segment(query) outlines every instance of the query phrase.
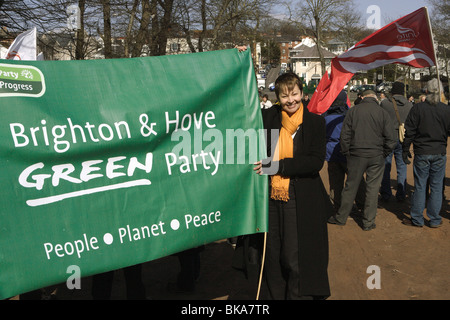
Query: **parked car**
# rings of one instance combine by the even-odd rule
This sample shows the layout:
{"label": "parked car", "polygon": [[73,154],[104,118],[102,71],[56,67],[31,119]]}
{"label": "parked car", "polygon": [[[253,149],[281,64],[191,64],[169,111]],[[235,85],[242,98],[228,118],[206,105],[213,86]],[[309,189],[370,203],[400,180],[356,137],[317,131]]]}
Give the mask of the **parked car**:
{"label": "parked car", "polygon": [[264,79],[258,79],[257,81],[258,89],[260,90],[264,90],[266,87],[266,80]]}
{"label": "parked car", "polygon": [[266,75],[265,70],[259,70],[258,74],[263,78],[266,78]]}
{"label": "parked car", "polygon": [[[354,85],[350,85],[350,91],[353,91],[355,87]],[[345,85],[344,88],[344,90],[347,90],[348,89],[348,85]]]}
{"label": "parked car", "polygon": [[388,82],[383,82],[381,83],[376,87],[376,91],[379,92],[390,92],[390,91],[392,88],[392,83]]}
{"label": "parked car", "polygon": [[353,85],[355,86],[351,86],[350,91],[353,92],[358,92],[358,87],[359,89],[360,85]]}
{"label": "parked car", "polygon": [[355,92],[362,92],[367,90],[371,90],[376,91],[376,89],[375,85],[371,85],[367,84],[368,85],[363,85],[355,86],[352,91]]}

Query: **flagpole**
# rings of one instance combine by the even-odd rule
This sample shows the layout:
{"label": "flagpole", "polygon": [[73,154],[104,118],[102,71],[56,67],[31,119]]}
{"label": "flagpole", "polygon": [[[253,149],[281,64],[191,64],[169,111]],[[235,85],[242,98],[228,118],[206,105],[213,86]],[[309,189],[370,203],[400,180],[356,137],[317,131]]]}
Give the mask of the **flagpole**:
{"label": "flagpole", "polygon": [[439,67],[436,50],[435,48],[434,35],[432,29],[431,23],[429,15],[429,12],[427,7],[424,7],[426,12],[426,16],[430,33],[433,47],[434,56],[436,65],[435,64],[436,70],[438,83],[439,93],[439,101],[441,101],[442,97],[442,91],[440,83],[440,76]]}

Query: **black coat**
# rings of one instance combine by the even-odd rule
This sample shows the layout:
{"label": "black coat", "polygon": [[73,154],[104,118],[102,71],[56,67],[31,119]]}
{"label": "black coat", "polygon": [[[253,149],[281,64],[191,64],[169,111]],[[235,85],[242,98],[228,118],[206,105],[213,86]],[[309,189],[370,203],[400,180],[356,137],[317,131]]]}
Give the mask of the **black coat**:
{"label": "black coat", "polygon": [[442,102],[435,105],[431,104],[427,101],[414,105],[409,114],[405,122],[406,134],[403,144],[403,150],[408,153],[411,143],[413,143],[414,154],[430,155],[431,154],[446,154],[448,137],[450,136],[450,108]]}
{"label": "black coat", "polygon": [[344,120],[341,132],[341,151],[343,155],[370,158],[381,156],[385,157],[390,154],[398,142],[398,136],[395,130],[394,121],[397,122],[396,118],[391,118],[386,110],[380,107],[377,100],[372,97],[365,97],[361,103],[349,109]]}
{"label": "black coat", "polygon": [[[280,173],[293,179],[296,194],[299,249],[300,287],[300,295],[309,296],[319,296],[326,297],[330,296],[330,291],[328,277],[328,260],[329,254],[327,224],[327,219],[332,215],[332,206],[319,173],[324,164],[326,148],[326,139],[325,120],[321,116],[310,113],[305,107],[303,122],[294,139],[294,158],[280,160]],[[268,156],[275,145],[270,144],[270,129],[281,130],[281,108],[278,104],[271,108],[263,111],[264,128],[268,130],[267,147]],[[252,251],[243,245],[244,254]],[[248,240],[247,244],[253,242]]]}

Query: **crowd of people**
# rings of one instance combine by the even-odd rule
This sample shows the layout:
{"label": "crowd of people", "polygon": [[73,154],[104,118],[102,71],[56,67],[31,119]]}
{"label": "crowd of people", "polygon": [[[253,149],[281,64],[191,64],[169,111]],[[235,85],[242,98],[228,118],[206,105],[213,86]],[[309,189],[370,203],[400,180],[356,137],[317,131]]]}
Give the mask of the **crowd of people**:
{"label": "crowd of people", "polygon": [[[450,134],[450,107],[441,101],[442,83],[435,78],[427,83],[426,94],[413,104],[414,99],[405,97],[405,84],[398,81],[394,83],[390,97],[384,94],[379,98],[373,90],[366,90],[359,95],[353,106],[349,106],[346,92],[342,91],[327,111],[320,116],[310,114],[302,102],[302,90],[298,77],[294,74],[287,74],[279,77],[275,84],[277,101],[270,109],[262,109],[265,129],[279,129],[278,142],[273,146],[273,140],[268,138],[268,154],[272,156],[266,173],[264,162],[259,162],[255,168],[259,174],[267,173],[270,177],[269,228],[268,232],[264,283],[266,296],[270,299],[285,299],[326,298],[329,292],[326,270],[328,248],[326,241],[316,241],[327,237],[326,223],[344,226],[351,211],[358,210],[362,218],[362,228],[366,231],[374,230],[379,201],[390,201],[392,196],[391,175],[392,160],[395,159],[397,171],[396,201],[403,201],[407,198],[406,179],[407,165],[411,164],[411,144],[413,153],[414,189],[410,197],[410,217],[401,221],[405,226],[424,227],[424,209],[429,219],[426,224],[431,228],[438,228],[443,224],[440,212],[444,195],[447,141]],[[325,160],[328,165],[329,189],[325,199],[319,173]],[[282,196],[279,191],[280,183],[284,180]],[[314,279],[314,285],[310,287],[309,279]],[[309,268],[315,269],[315,274],[310,273]],[[308,260],[308,266],[300,265]],[[332,206],[323,205],[329,201]]]}
{"label": "crowd of people", "polygon": [[[450,132],[449,121],[450,107],[443,102],[445,98],[442,93],[442,83],[433,78],[425,88],[426,94],[420,95],[417,100],[412,96],[407,97],[405,93],[405,84],[399,81],[394,83],[389,95],[383,92],[378,95],[373,91],[359,92],[353,106],[349,105],[346,91],[342,91],[327,111],[322,114],[326,123],[326,149],[325,158],[329,182],[329,195],[333,208],[333,215],[327,222],[331,224],[344,225],[349,214],[356,211],[363,215],[363,229],[368,231],[376,227],[374,220],[378,202],[385,203],[393,198],[392,190],[395,189],[395,200],[402,202],[407,198],[407,165],[412,163],[407,159],[411,158],[410,149],[412,144],[417,161],[413,163],[414,177],[414,190],[411,194],[411,219],[404,219],[403,224],[410,226],[424,226],[424,220],[416,217],[427,207],[427,214],[430,219],[429,226],[434,229],[442,224],[442,219],[436,218],[442,205],[445,187],[445,167],[447,139]],[[429,160],[426,164],[418,161],[425,155],[439,155],[440,162]],[[397,182],[394,189],[391,183],[391,173],[393,160],[395,163]],[[399,129],[401,125],[405,128],[405,136],[400,138]],[[275,105],[281,105],[278,97]],[[264,101],[269,100],[266,94]],[[303,98],[301,102],[305,105]]]}

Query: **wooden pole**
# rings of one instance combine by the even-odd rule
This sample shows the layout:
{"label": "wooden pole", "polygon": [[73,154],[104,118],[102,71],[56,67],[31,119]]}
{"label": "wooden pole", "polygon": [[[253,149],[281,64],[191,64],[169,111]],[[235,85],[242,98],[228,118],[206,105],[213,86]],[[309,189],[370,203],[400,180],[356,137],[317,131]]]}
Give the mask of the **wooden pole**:
{"label": "wooden pole", "polygon": [[265,261],[266,248],[267,244],[267,232],[265,232],[264,235],[263,254],[261,265],[260,275],[258,285],[256,300],[259,300],[260,296],[261,287],[262,283],[263,273]]}

